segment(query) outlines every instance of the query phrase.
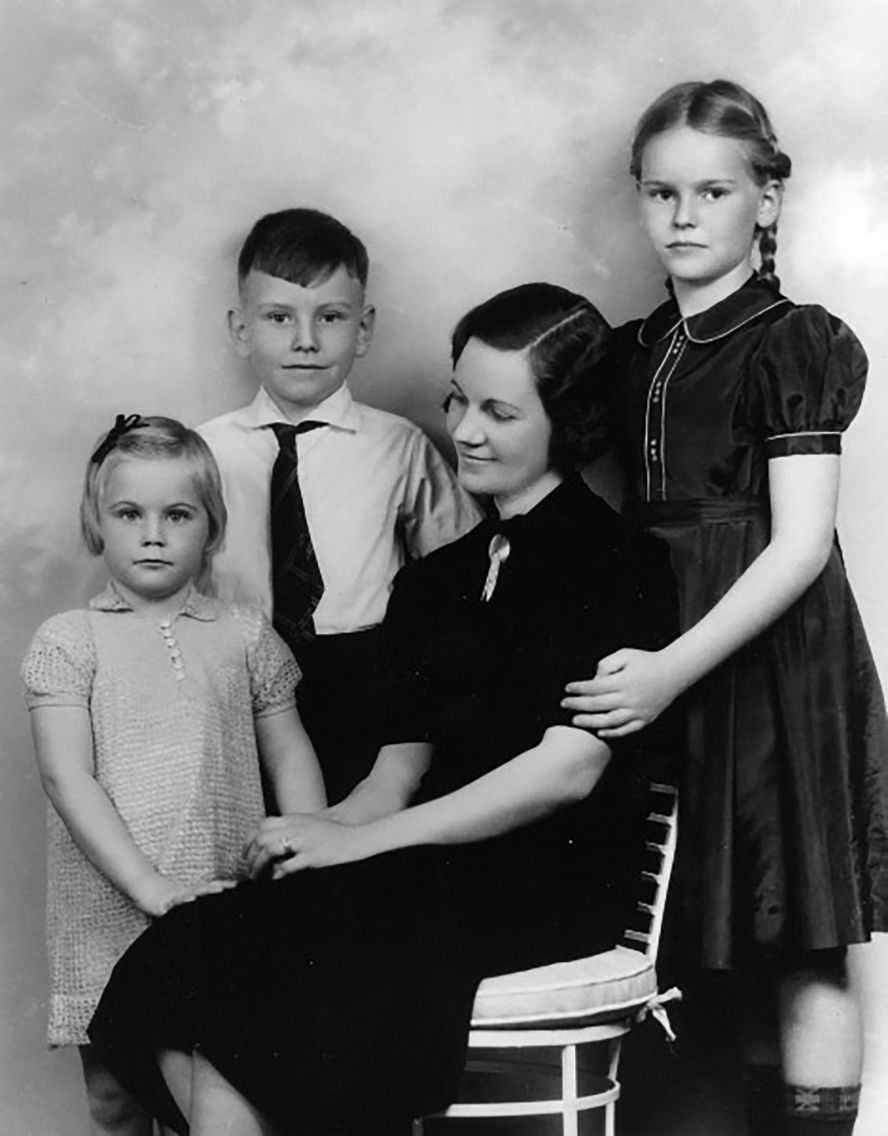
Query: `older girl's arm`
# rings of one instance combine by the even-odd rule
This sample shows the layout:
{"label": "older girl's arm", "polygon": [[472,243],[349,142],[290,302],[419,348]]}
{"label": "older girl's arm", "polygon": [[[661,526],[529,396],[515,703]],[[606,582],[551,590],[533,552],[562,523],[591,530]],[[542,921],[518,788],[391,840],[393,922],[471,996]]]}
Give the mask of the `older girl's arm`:
{"label": "older girl's arm", "polygon": [[602,738],[626,736],[650,723],[679,695],[774,622],[808,589],[824,568],[833,543],[839,483],[839,455],[794,455],[772,459],[769,463],[772,532],[769,544],[719,601],[699,622],[661,651],[647,652],[625,648],[600,661],[595,679],[570,683],[563,706],[575,710],[574,725],[595,730]]}
{"label": "older girl's arm", "polygon": [[218,880],[191,886],[167,878],[158,872],[136,845],[108,795],[95,779],[92,730],[88,710],[78,706],[45,706],[32,708],[30,712],[37,762],[43,786],[53,806],[82,852],[100,872],[146,914],[158,916],[176,904],[207,892],[217,891],[229,885]]}

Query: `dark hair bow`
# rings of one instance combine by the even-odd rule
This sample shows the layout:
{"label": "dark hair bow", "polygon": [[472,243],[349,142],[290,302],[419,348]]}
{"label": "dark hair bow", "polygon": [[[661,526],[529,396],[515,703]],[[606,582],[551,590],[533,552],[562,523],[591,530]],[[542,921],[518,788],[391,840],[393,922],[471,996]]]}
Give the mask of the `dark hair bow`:
{"label": "dark hair bow", "polygon": [[114,425],[108,432],[92,455],[90,461],[95,464],[100,465],[115,447],[122,436],[146,424],[139,414],[124,415],[117,414]]}

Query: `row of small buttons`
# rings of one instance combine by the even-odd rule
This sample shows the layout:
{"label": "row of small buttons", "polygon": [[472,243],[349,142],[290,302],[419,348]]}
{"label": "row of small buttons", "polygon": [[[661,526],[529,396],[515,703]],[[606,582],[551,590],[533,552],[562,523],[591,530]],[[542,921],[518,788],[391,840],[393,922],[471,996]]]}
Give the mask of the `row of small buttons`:
{"label": "row of small buttons", "polygon": [[662,435],[665,425],[662,420],[661,405],[665,397],[665,387],[675,370],[680,356],[687,341],[686,337],[681,330],[677,330],[666,356],[657,370],[649,392],[647,423],[647,456],[652,468],[648,469],[648,490],[650,498],[657,496],[665,496],[664,472],[661,463],[664,441]]}
{"label": "row of small buttons", "polygon": [[185,677],[184,660],[173,630],[171,618],[160,622],[160,631],[177,680],[182,681]]}

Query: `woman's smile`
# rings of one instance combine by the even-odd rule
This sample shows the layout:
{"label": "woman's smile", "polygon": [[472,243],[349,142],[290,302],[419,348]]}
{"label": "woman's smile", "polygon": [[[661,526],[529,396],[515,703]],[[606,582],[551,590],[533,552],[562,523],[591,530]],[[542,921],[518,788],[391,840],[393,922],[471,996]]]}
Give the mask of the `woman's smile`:
{"label": "woman's smile", "polygon": [[465,488],[476,494],[493,497],[502,517],[528,511],[561,480],[550,466],[551,424],[541,401],[527,353],[519,350],[500,350],[473,338],[466,345],[455,367],[452,390],[447,403],[448,427],[457,452],[459,477]]}

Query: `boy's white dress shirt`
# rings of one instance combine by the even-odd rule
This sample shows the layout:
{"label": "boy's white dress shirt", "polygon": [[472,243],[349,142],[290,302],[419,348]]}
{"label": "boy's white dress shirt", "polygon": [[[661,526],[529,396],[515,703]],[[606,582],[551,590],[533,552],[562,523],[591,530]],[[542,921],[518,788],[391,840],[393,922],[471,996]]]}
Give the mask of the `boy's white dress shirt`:
{"label": "boy's white dress shirt", "polygon": [[[406,559],[420,557],[464,535],[477,524],[482,512],[422,430],[405,418],[356,402],[344,385],[315,408],[306,418],[328,424],[297,437],[300,485],[313,545],[324,582],[324,592],[313,618],[317,635],[347,633],[372,627],[382,622],[394,577]],[[284,418],[263,387],[250,405],[212,419],[199,428],[220,466],[229,522],[224,545],[214,559],[213,580],[217,594],[225,601],[256,604],[270,617],[272,609],[269,544],[269,485],[279,445],[269,425]]]}

